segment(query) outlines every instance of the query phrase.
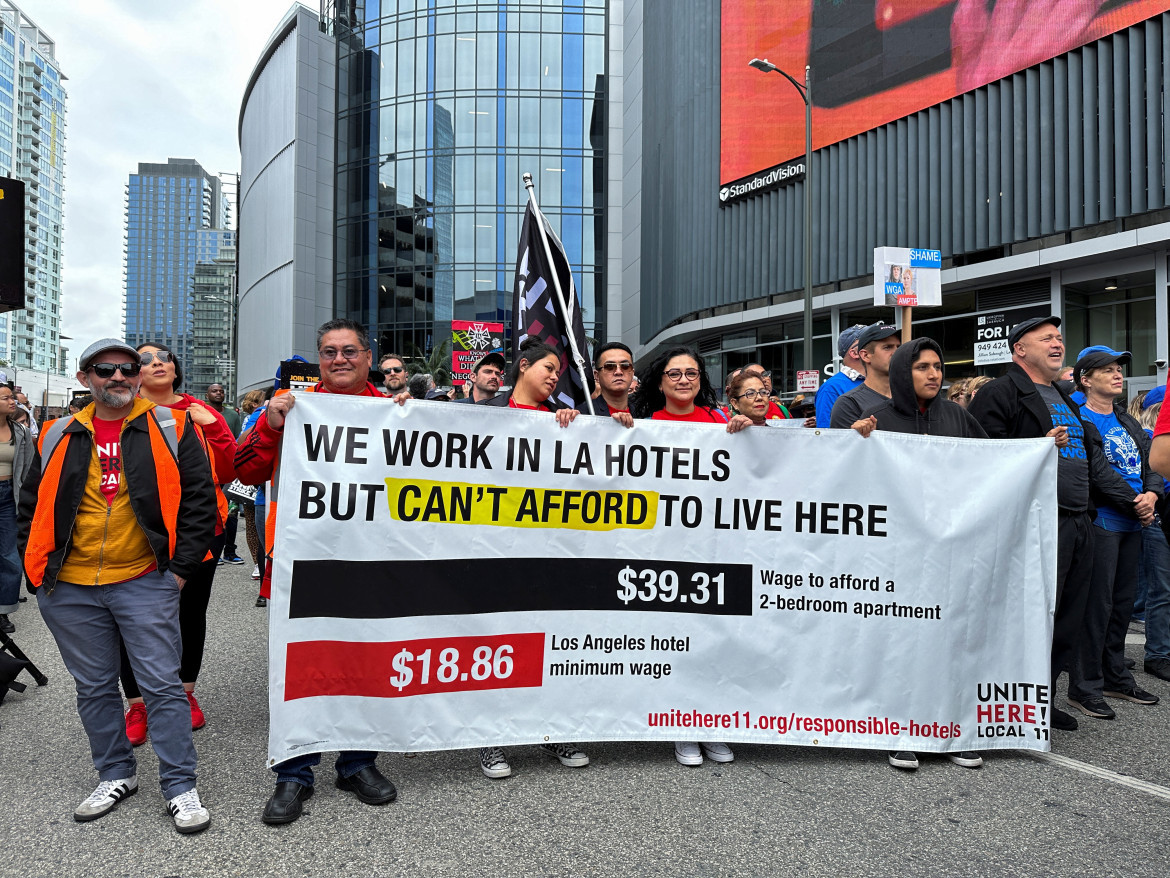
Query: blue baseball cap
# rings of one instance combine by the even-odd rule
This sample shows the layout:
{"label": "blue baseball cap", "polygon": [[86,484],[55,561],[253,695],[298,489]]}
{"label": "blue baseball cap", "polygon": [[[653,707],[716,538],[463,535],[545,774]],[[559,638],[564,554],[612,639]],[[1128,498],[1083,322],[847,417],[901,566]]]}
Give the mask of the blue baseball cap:
{"label": "blue baseball cap", "polygon": [[1144,410],[1164,401],[1166,390],[1166,385],[1160,385],[1152,389],[1144,396],[1140,407]]}
{"label": "blue baseball cap", "polygon": [[1132,360],[1132,354],[1127,351],[1116,351],[1104,345],[1095,345],[1081,349],[1074,367],[1073,380],[1077,388],[1081,388],[1081,378],[1085,372],[1116,362],[1121,365],[1129,365]]}
{"label": "blue baseball cap", "polygon": [[853,345],[858,342],[862,332],[867,328],[864,324],[855,324],[842,331],[839,336],[838,341],[838,350],[839,356],[844,357]]}

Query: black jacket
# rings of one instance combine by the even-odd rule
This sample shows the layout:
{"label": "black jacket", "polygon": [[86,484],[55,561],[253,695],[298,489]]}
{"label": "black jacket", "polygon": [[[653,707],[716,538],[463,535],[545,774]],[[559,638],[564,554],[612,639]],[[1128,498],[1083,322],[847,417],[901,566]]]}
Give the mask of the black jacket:
{"label": "black jacket", "polygon": [[[979,422],[990,438],[1042,438],[1054,428],[1048,408],[1031,378],[1019,364],[1011,363],[1005,374],[984,386],[970,402],[969,411]],[[1080,408],[1062,389],[1059,382],[1053,382],[1055,387],[1073,413],[1082,423],[1090,484],[1090,506],[1100,500],[1122,508],[1132,504],[1134,493],[1125,480],[1108,462],[1103,451],[1103,440],[1093,424],[1081,417]],[[1148,466],[1148,443],[1146,443],[1144,466]]]}
{"label": "black jacket", "polygon": [[[1090,441],[1096,445],[1095,454],[1106,460],[1106,468],[1115,478],[1090,479],[1090,489],[1094,502],[1098,505],[1106,504],[1136,520],[1132,502],[1137,495],[1127,480],[1110,465],[1105,454],[1103,437],[1095,428],[1091,434],[1086,430],[1085,442],[1087,451]],[[1140,452],[1143,492],[1152,492],[1162,499],[1164,480],[1149,467],[1149,455],[1151,440],[1139,423],[1122,407],[1114,402],[1114,411],[1121,424],[1133,439]]]}
{"label": "black jacket", "polygon": [[878,430],[964,438],[987,438],[987,434],[973,417],[962,407],[944,398],[941,392],[927,404],[925,411],[920,410],[913,385],[912,366],[915,358],[923,348],[933,350],[942,362],[942,351],[938,344],[929,338],[921,337],[901,345],[891,359],[890,370],[891,398],[863,412],[862,417],[876,416]]}

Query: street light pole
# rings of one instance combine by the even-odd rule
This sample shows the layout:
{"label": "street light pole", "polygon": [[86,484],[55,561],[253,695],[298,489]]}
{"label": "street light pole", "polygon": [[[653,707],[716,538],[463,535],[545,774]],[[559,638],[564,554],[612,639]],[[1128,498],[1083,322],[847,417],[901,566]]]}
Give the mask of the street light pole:
{"label": "street light pole", "polygon": [[749,66],[766,73],[774,72],[782,75],[795,87],[805,104],[805,130],[804,225],[804,370],[816,370],[813,354],[812,281],[812,208],[813,174],[812,165],[811,66],[806,65],[803,86],[789,74],[767,60],[756,58],[749,62]]}

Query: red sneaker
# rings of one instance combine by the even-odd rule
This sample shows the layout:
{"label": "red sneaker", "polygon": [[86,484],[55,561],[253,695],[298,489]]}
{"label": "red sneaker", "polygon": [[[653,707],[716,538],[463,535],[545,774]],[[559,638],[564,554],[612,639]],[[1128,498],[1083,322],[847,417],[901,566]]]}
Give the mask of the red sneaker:
{"label": "red sneaker", "polygon": [[185,692],[190,703],[192,728],[194,730],[202,728],[205,724],[205,717],[196,698],[192,692]]}
{"label": "red sneaker", "polygon": [[127,737],[132,746],[140,746],[145,742],[147,735],[147,712],[143,702],[135,702],[130,705],[125,718]]}

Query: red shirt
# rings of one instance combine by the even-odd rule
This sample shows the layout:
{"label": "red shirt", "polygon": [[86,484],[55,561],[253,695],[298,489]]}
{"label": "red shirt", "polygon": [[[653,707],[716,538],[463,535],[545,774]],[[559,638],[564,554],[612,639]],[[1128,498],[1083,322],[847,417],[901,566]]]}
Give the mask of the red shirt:
{"label": "red shirt", "polygon": [[108,505],[112,505],[120,486],[122,467],[120,448],[120,435],[124,419],[112,420],[105,420],[93,417],[94,439],[102,474],[101,491],[106,499]]}
{"label": "red shirt", "polygon": [[1154,436],[1158,436],[1170,433],[1170,407],[1164,404],[1160,410],[1154,431]]}
{"label": "red shirt", "polygon": [[526,405],[517,403],[513,398],[509,398],[508,407],[516,409],[532,410],[536,410],[543,407],[533,405]]}
{"label": "red shirt", "polygon": [[688,415],[674,415],[663,409],[654,412],[651,419],[656,420],[680,422],[711,423],[726,423],[727,419],[719,409],[709,409],[698,406]]}
{"label": "red shirt", "polygon": [[773,400],[769,400],[769,405],[764,419],[787,419],[789,416],[785,414],[783,409]]}

